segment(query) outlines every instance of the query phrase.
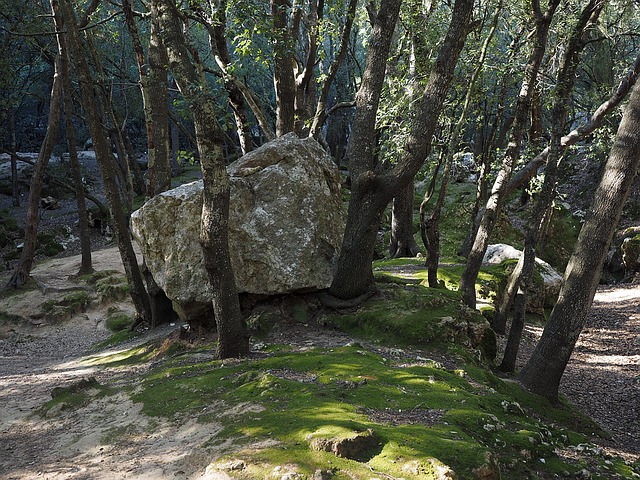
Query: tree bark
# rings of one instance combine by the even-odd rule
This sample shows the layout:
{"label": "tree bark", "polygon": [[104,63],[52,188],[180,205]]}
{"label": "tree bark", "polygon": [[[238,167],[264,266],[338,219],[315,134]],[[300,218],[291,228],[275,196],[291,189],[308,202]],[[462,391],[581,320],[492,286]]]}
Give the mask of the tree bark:
{"label": "tree bark", "polygon": [[365,69],[356,98],[356,110],[353,123],[348,155],[351,163],[352,195],[349,203],[346,228],[337,269],[330,290],[331,294],[339,298],[355,298],[371,290],[374,286],[371,264],[381,213],[388,201],[379,201],[372,186],[374,163],[374,136],[376,115],[386,72],[387,62],[393,34],[398,17],[402,0],[383,0],[372,31]]}
{"label": "tree bark", "polygon": [[505,353],[501,367],[502,371],[513,371],[515,364],[525,318],[527,298],[534,287],[534,275],[536,250],[541,234],[545,216],[551,215],[551,207],[556,186],[559,162],[562,150],[561,145],[561,140],[566,120],[566,113],[571,94],[573,90],[580,54],[585,44],[585,29],[596,21],[606,2],[599,0],[590,0],[583,10],[573,30],[561,62],[554,99],[552,115],[552,131],[549,156],[546,167],[544,183],[534,206],[529,226],[526,234],[523,255],[523,263],[520,281],[522,288],[522,297],[521,301],[516,302],[513,320]]}
{"label": "tree bark", "polygon": [[215,55],[217,63],[221,66],[223,73],[224,85],[228,95],[228,102],[234,115],[236,125],[236,129],[241,149],[243,155],[247,153],[253,149],[253,142],[247,113],[242,92],[234,80],[227,74],[229,65],[231,64],[231,57],[225,35],[227,18],[226,16],[227,0],[218,0],[211,2],[212,8],[212,14],[207,26],[210,36],[210,44]]}
{"label": "tree bark", "polygon": [[39,212],[41,188],[47,166],[54,147],[58,140],[60,118],[62,107],[61,57],[56,55],[55,60],[53,81],[51,89],[47,127],[45,137],[40,149],[38,157],[31,180],[27,208],[27,219],[24,237],[24,244],[19,261],[7,285],[11,288],[20,288],[28,281],[33,264],[37,246],[37,233],[39,221]]}
{"label": "tree bark", "polygon": [[412,181],[428,154],[433,136],[460,53],[464,45],[469,28],[474,3],[470,0],[456,0],[450,25],[411,121],[409,138],[399,161],[391,170],[382,174],[374,173],[375,167],[373,148],[376,115],[391,39],[400,5],[400,0],[389,0],[382,3],[373,30],[367,64],[357,98],[357,106],[350,147],[350,157],[352,168],[352,196],[349,203],[346,231],[336,273],[330,289],[331,294],[340,298],[354,298],[374,288],[371,264],[378,226],[383,209],[399,191]]}
{"label": "tree bark", "polygon": [[585,322],[599,281],[605,257],[640,162],[640,88],[635,85],[621,122],[600,183],[566,270],[558,301],[554,308],[541,337],[531,357],[519,375],[519,379],[524,387],[553,401],[557,400],[560,381]]}
{"label": "tree bark", "polygon": [[[319,139],[324,124],[327,118],[329,92],[338,73],[346,57],[350,41],[351,35],[357,4],[357,0],[349,0],[345,21],[337,53],[330,65],[325,79],[322,85],[318,100],[316,104],[316,110],[308,136]],[[337,158],[339,164],[340,158]]]}
{"label": "tree bark", "polygon": [[51,0],[52,6],[59,3],[65,23],[69,47],[75,64],[81,96],[89,128],[94,144],[94,148],[103,179],[113,227],[122,261],[126,274],[129,287],[129,292],[136,310],[137,321],[150,322],[151,317],[149,301],[128,230],[128,220],[125,215],[115,178],[114,165],[114,160],[107,134],[104,130],[95,99],[94,84],[89,66],[84,53],[74,10],[69,0]]}
{"label": "tree bark", "polygon": [[[553,101],[551,128],[550,152],[546,168],[544,181],[540,192],[537,196],[525,237],[524,251],[518,265],[522,267],[513,271],[513,282],[508,282],[512,288],[505,290],[501,304],[501,308],[497,309],[494,319],[494,330],[504,331],[508,310],[517,289],[520,284],[524,301],[518,303],[514,313],[515,324],[511,327],[515,334],[509,334],[509,342],[514,341],[517,345],[509,345],[508,351],[513,355],[517,354],[522,329],[524,322],[527,299],[533,289],[536,251],[540,238],[545,217],[549,217],[557,181],[559,161],[562,152],[561,139],[565,127],[568,104],[575,84],[576,72],[579,64],[580,56],[585,44],[585,30],[596,21],[605,4],[604,0],[591,0],[584,8],[573,29],[561,59]],[[505,358],[502,369],[513,369],[515,358]]]}
{"label": "tree bark", "polygon": [[228,237],[229,197],[229,181],[224,159],[222,147],[224,135],[217,121],[215,99],[202,78],[198,75],[190,57],[175,4],[172,0],[153,0],[155,13],[162,29],[163,39],[168,52],[169,66],[174,75],[180,91],[190,104],[193,115],[204,186],[200,240],[203,250],[204,262],[213,290],[213,306],[218,333],[218,357],[223,358],[242,356],[249,352],[249,335],[241,314],[234,273],[230,262]]}
{"label": "tree bark", "polygon": [[428,278],[429,286],[433,288],[439,287],[438,276],[438,268],[440,256],[440,233],[439,228],[442,210],[446,199],[446,195],[450,180],[451,165],[458,150],[460,135],[465,124],[477,80],[484,67],[484,63],[492,40],[495,33],[502,8],[501,0],[497,7],[492,21],[492,25],[483,43],[472,75],[468,83],[467,90],[460,115],[453,129],[446,152],[446,157],[438,199],[428,220],[421,207],[420,224],[421,235],[427,252],[426,265],[428,269]]}
{"label": "tree bark", "polygon": [[[81,264],[77,276],[93,273],[91,245],[88,222],[88,217],[81,171],[77,153],[75,130],[72,120],[74,112],[73,101],[73,93],[71,81],[71,60],[65,34],[58,32],[57,37],[59,53],[61,60],[61,70],[65,126],[72,178],[75,189],[76,202],[78,210],[78,221],[81,250]],[[62,16],[59,11],[54,11],[54,19],[57,31],[62,32],[64,28]]]}
{"label": "tree bark", "polygon": [[414,238],[413,226],[414,208],[414,196],[415,188],[413,182],[409,182],[392,201],[392,212],[391,239],[389,253],[392,258],[409,257],[415,257],[419,252],[419,247]]}
{"label": "tree bark", "polygon": [[293,67],[294,62],[292,41],[289,35],[287,8],[288,0],[270,0],[274,42],[274,59],[273,63],[275,96],[276,96],[276,136],[281,136],[294,130],[295,102],[295,95],[296,91]]}
{"label": "tree bark", "polygon": [[533,91],[541,63],[545,53],[549,30],[553,16],[560,0],[550,0],[546,12],[542,12],[538,1],[533,1],[533,13],[535,20],[534,42],[531,54],[528,60],[517,103],[514,123],[508,147],[503,158],[501,169],[498,173],[488,200],[462,275],[459,287],[465,304],[474,309],[476,305],[476,297],[475,284],[490,237],[505,199],[506,186],[512,174],[515,165],[520,155],[522,140],[530,108]]}

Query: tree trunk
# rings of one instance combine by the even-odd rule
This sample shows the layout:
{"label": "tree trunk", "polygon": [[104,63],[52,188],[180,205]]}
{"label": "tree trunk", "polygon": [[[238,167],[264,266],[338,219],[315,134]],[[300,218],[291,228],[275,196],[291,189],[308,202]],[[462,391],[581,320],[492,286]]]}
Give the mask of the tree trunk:
{"label": "tree trunk", "polygon": [[[139,322],[151,322],[149,301],[128,230],[128,219],[125,215],[115,178],[114,161],[108,136],[104,130],[96,102],[93,79],[83,50],[75,13],[69,0],[60,0],[61,13],[64,19],[70,51],[73,55],[82,100],[89,128],[94,144],[94,148],[103,179],[113,227],[124,268],[126,273],[130,295],[134,304]],[[51,0],[52,5],[57,8],[58,0]]]}
{"label": "tree trunk", "polygon": [[[82,175],[77,153],[75,130],[72,120],[74,112],[73,101],[73,93],[71,81],[71,60],[65,35],[60,33],[57,36],[59,53],[61,58],[61,70],[64,106],[65,126],[72,178],[75,189],[76,202],[78,210],[78,221],[81,250],[81,264],[77,276],[85,275],[93,272],[91,245],[85,196],[85,190],[82,180]],[[59,12],[53,12],[57,31],[62,31],[64,27]]]}
{"label": "tree trunk", "polygon": [[230,262],[228,237],[229,195],[229,181],[222,150],[224,134],[216,119],[216,103],[206,84],[202,83],[190,58],[189,52],[182,30],[177,8],[172,0],[153,0],[154,11],[162,28],[164,44],[167,49],[169,58],[169,66],[174,75],[179,88],[191,106],[193,114],[204,185],[202,217],[200,239],[204,257],[204,263],[213,289],[213,306],[218,333],[218,357],[223,358],[242,356],[249,352],[249,335],[241,314],[234,273]]}
{"label": "tree trunk", "polygon": [[27,219],[24,237],[24,244],[19,261],[6,287],[20,288],[28,281],[33,264],[37,246],[37,233],[39,221],[39,212],[41,188],[47,166],[54,147],[57,142],[59,131],[59,122],[62,109],[62,92],[61,59],[58,54],[55,59],[53,81],[51,90],[47,128],[44,140],[41,146],[30,184],[27,211]]}
{"label": "tree trunk", "polygon": [[[349,205],[349,214],[341,253],[330,293],[338,298],[354,298],[370,290],[374,286],[371,265],[376,231],[382,210],[400,190],[412,181],[428,154],[435,129],[443,106],[459,55],[464,45],[470,24],[473,2],[469,0],[456,0],[450,25],[422,94],[417,102],[415,114],[411,122],[408,141],[397,165],[388,172],[381,174],[374,173],[373,144],[376,114],[392,35],[400,6],[400,0],[389,0],[382,3],[374,26],[365,70],[356,101],[357,106],[350,147],[350,157],[352,168],[352,195]],[[360,263],[354,266],[353,259]],[[356,248],[367,248],[357,252]]]}
{"label": "tree trunk", "polygon": [[[640,53],[634,61],[633,65],[621,80],[615,92],[604,102],[598,107],[588,121],[573,130],[568,134],[562,137],[561,144],[563,149],[573,145],[585,138],[599,128],[608,114],[616,109],[620,103],[624,100],[635,84],[640,73]],[[508,195],[516,189],[533,178],[539,169],[547,160],[549,152],[549,147],[547,147],[535,157],[524,167],[515,174],[509,183],[506,190],[506,195]]]}
{"label": "tree trunk", "polygon": [[640,89],[636,84],[626,108],[591,208],[583,226],[566,270],[558,302],[554,308],[541,337],[531,357],[519,375],[519,379],[524,387],[553,401],[557,400],[560,381],[585,322],[600,278],[605,257],[640,162]]}
{"label": "tree trunk", "polygon": [[240,89],[228,73],[228,68],[231,63],[231,56],[228,47],[225,35],[227,19],[226,14],[227,4],[227,0],[216,0],[215,2],[211,2],[212,10],[211,18],[207,25],[210,37],[210,45],[223,72],[224,85],[228,95],[228,102],[234,115],[239,143],[243,155],[253,150],[253,143],[250,126],[244,100],[243,95]]}
{"label": "tree trunk", "polygon": [[274,58],[273,65],[276,102],[276,136],[281,136],[294,130],[295,98],[296,89],[293,68],[294,59],[292,53],[292,40],[289,35],[287,8],[287,0],[270,0],[274,42]]}
{"label": "tree trunk", "polygon": [[331,294],[339,298],[355,298],[371,290],[374,286],[371,264],[382,210],[386,205],[386,201],[377,201],[371,187],[374,165],[374,138],[376,115],[384,82],[389,51],[402,0],[383,0],[371,36],[366,65],[359,90],[356,97],[356,109],[349,146],[349,157],[351,165],[352,195],[349,204],[346,229],[338,264],[330,289]]}
{"label": "tree trunk", "polygon": [[[535,203],[525,238],[524,250],[522,256],[522,271],[520,277],[520,281],[522,292],[522,300],[516,303],[513,322],[502,366],[503,371],[513,371],[518,350],[525,317],[527,300],[534,287],[534,278],[536,250],[540,238],[545,216],[550,215],[558,174],[559,162],[562,150],[561,145],[561,140],[566,120],[566,113],[568,105],[574,86],[580,55],[584,46],[585,30],[588,26],[595,23],[605,3],[601,0],[590,0],[583,10],[573,30],[561,60],[555,92],[552,116],[552,129],[549,158],[545,172],[545,177],[543,185]],[[506,298],[505,303],[510,302]]]}
{"label": "tree trunk", "polygon": [[[324,124],[327,118],[329,92],[346,57],[348,49],[350,43],[351,33],[357,5],[357,0],[349,0],[344,27],[343,28],[338,51],[330,65],[325,79],[321,88],[319,97],[316,104],[316,110],[310,130],[309,135],[317,139],[319,138]],[[339,165],[341,159],[334,155]]]}
{"label": "tree trunk", "polygon": [[494,226],[504,203],[506,187],[520,154],[522,139],[525,130],[535,83],[545,53],[549,30],[553,16],[560,0],[550,0],[546,13],[541,13],[538,3],[534,2],[535,30],[533,48],[527,64],[516,107],[515,118],[508,147],[503,159],[501,169],[498,173],[488,200],[462,275],[459,287],[464,303],[474,309],[476,305],[476,296],[475,285],[489,241]]}
{"label": "tree trunk", "polygon": [[419,251],[419,247],[414,238],[413,226],[414,208],[414,194],[415,190],[413,182],[409,182],[404,188],[392,201],[392,211],[391,240],[389,253],[392,258],[409,257],[415,257]]}
{"label": "tree trunk", "polygon": [[428,269],[428,280],[430,288],[436,288],[440,286],[437,273],[439,264],[440,252],[440,233],[439,228],[442,210],[446,199],[446,195],[450,180],[451,165],[458,150],[460,136],[466,121],[476,83],[483,68],[488,51],[490,43],[495,33],[502,8],[502,1],[500,0],[493,18],[492,26],[485,39],[481,48],[479,56],[475,64],[475,68],[467,86],[467,91],[460,115],[454,127],[445,153],[446,157],[439,195],[431,215],[427,221],[421,207],[420,224],[420,230],[427,253],[426,265]]}
{"label": "tree trunk", "polygon": [[[169,156],[168,123],[167,55],[158,32],[157,20],[151,18],[151,34],[148,50],[148,68],[130,0],[123,0],[122,4],[126,22],[136,55],[145,122],[147,133],[148,171],[148,182],[145,195],[150,198],[169,189],[171,181],[171,172]],[[172,307],[172,303],[161,288],[157,284],[148,268],[143,264],[141,271],[145,279],[150,304],[152,328],[175,319],[176,315]]]}

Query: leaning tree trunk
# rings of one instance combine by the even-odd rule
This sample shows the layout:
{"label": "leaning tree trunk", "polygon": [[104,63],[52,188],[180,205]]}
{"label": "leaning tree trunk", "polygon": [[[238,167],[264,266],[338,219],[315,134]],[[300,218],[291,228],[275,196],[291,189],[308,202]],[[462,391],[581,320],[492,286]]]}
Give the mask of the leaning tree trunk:
{"label": "leaning tree trunk", "polygon": [[168,52],[170,68],[174,75],[179,88],[191,106],[195,127],[204,185],[201,229],[200,237],[204,258],[204,265],[212,285],[213,297],[213,306],[218,333],[218,357],[223,358],[243,356],[249,352],[249,334],[241,314],[234,274],[230,259],[228,237],[229,199],[229,181],[224,160],[222,147],[224,135],[217,121],[215,99],[204,82],[202,82],[192,62],[182,29],[177,8],[172,0],[153,0],[154,10],[162,30],[164,43]]}
{"label": "leaning tree trunk", "polygon": [[[534,206],[525,237],[524,249],[521,260],[517,265],[522,265],[519,282],[515,279],[507,285],[512,287],[505,290],[501,304],[494,317],[493,326],[496,331],[504,331],[508,310],[520,282],[524,300],[519,302],[515,310],[506,351],[501,367],[502,371],[513,371],[524,322],[527,299],[533,288],[536,251],[543,229],[544,220],[552,214],[551,208],[557,181],[559,162],[562,151],[561,140],[565,125],[568,105],[574,86],[581,53],[586,43],[585,30],[596,22],[605,4],[603,0],[590,0],[583,10],[573,29],[572,34],[562,55],[553,102],[550,149],[543,185]],[[517,267],[512,276],[518,275]]]}
{"label": "leaning tree trunk", "polygon": [[51,90],[47,128],[44,140],[41,146],[30,184],[27,211],[27,220],[24,237],[24,243],[19,262],[6,287],[20,288],[28,281],[33,264],[37,246],[37,232],[39,221],[39,210],[41,189],[47,165],[58,138],[60,117],[62,106],[61,56],[57,55],[55,59],[53,82]]}
{"label": "leaning tree trunk", "polygon": [[[108,136],[104,130],[95,99],[94,84],[90,69],[83,51],[82,43],[74,10],[69,0],[60,0],[60,10],[63,17],[70,51],[73,55],[76,68],[81,97],[91,135],[94,142],[94,148],[104,183],[105,192],[109,205],[111,219],[119,250],[127,278],[129,290],[136,312],[137,322],[151,322],[151,317],[149,301],[128,229],[128,219],[125,215],[115,178],[114,161]],[[55,12],[58,8],[58,0],[50,0]]]}
{"label": "leaning tree trunk", "polygon": [[210,21],[206,24],[210,37],[210,44],[215,54],[217,62],[223,71],[224,86],[228,94],[228,102],[234,115],[239,143],[243,155],[253,150],[253,142],[251,132],[251,128],[242,92],[233,78],[226,73],[231,62],[231,55],[227,44],[226,31],[227,15],[226,17],[227,0],[217,0],[211,3],[212,13]]}
{"label": "leaning tree trunk", "polygon": [[[380,7],[380,12],[377,16],[378,20],[373,27],[366,65],[359,90],[356,97],[356,108],[349,146],[349,156],[351,165],[352,193],[348,209],[347,224],[337,268],[330,289],[331,294],[339,298],[354,298],[367,293],[374,285],[371,265],[381,213],[387,202],[376,201],[375,192],[372,187],[374,164],[374,136],[376,116],[386,72],[387,62],[393,34],[398,17],[402,0],[383,0]],[[365,212],[364,205],[369,206]]]}
{"label": "leaning tree trunk", "polygon": [[522,137],[525,130],[530,107],[533,90],[546,49],[549,30],[553,16],[560,0],[550,0],[546,13],[540,11],[540,5],[534,2],[535,27],[534,45],[526,67],[524,77],[518,98],[514,123],[509,144],[504,156],[501,168],[496,178],[471,249],[460,281],[459,290],[466,305],[472,308],[476,307],[476,296],[475,285],[489,241],[489,239],[505,200],[505,190],[516,163],[520,156]]}
{"label": "leaning tree trunk", "polygon": [[344,239],[336,273],[330,289],[331,294],[340,298],[354,298],[374,288],[371,262],[375,241],[375,236],[383,209],[399,191],[412,181],[428,154],[432,137],[437,125],[455,68],[469,31],[473,2],[469,0],[456,0],[449,27],[423,92],[417,103],[415,112],[411,122],[409,138],[398,164],[389,171],[382,174],[374,174],[373,144],[375,121],[380,91],[384,78],[389,45],[400,4],[397,0],[383,2],[373,30],[373,37],[361,86],[357,98],[357,107],[350,147],[350,157],[352,165],[352,194]]}
{"label": "leaning tree trunk", "polygon": [[558,301],[554,308],[541,337],[531,357],[519,375],[519,379],[524,387],[553,401],[557,400],[560,381],[585,322],[599,281],[607,251],[640,162],[640,89],[636,84],[626,108],[591,208],[579,235],[574,251],[568,263]]}

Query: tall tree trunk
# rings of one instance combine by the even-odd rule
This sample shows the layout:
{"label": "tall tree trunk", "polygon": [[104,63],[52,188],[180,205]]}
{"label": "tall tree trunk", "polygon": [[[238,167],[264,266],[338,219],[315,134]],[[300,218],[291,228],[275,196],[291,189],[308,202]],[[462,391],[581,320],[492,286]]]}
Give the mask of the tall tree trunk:
{"label": "tall tree trunk", "polygon": [[[527,300],[534,287],[534,277],[536,250],[541,234],[544,218],[550,214],[558,175],[558,166],[562,150],[561,140],[565,125],[568,105],[574,86],[579,61],[586,39],[585,30],[596,22],[605,4],[604,0],[590,0],[583,10],[573,30],[561,60],[555,92],[552,114],[552,131],[550,145],[550,152],[546,167],[544,183],[535,203],[525,238],[524,250],[522,256],[522,270],[520,280],[523,299],[517,302],[507,346],[501,367],[502,371],[513,371],[524,324]],[[506,317],[506,312],[501,313]],[[507,298],[505,303],[509,303]]]}
{"label": "tall tree trunk", "polygon": [[605,257],[640,162],[640,89],[636,84],[626,108],[607,162],[603,176],[565,272],[564,279],[559,298],[531,357],[519,375],[520,382],[529,390],[553,401],[557,400],[560,381],[585,322],[600,278]]}
{"label": "tall tree trunk", "polygon": [[56,55],[54,65],[54,73],[50,96],[49,111],[46,134],[40,149],[38,157],[31,180],[30,185],[27,209],[27,219],[24,237],[24,243],[19,262],[6,287],[20,288],[28,281],[33,264],[37,246],[37,233],[39,221],[39,209],[42,184],[49,160],[58,139],[60,117],[62,109],[62,93],[61,60],[60,56]]}
{"label": "tall tree trunk", "polygon": [[535,20],[534,42],[532,51],[528,60],[516,107],[515,118],[508,147],[503,158],[501,169],[498,173],[488,200],[460,281],[459,289],[462,293],[463,300],[471,309],[476,307],[476,296],[475,285],[485,252],[487,248],[492,231],[504,203],[506,186],[512,174],[515,165],[519,157],[523,137],[530,108],[532,94],[541,64],[545,53],[549,30],[553,16],[560,0],[550,0],[546,12],[542,12],[538,1],[533,2],[533,13]]}
{"label": "tall tree trunk", "polygon": [[170,68],[174,75],[180,91],[190,104],[193,114],[204,185],[202,217],[200,237],[204,258],[204,263],[213,289],[213,306],[218,333],[218,357],[223,358],[242,356],[249,352],[249,335],[241,314],[234,274],[230,259],[228,237],[229,197],[229,181],[224,160],[222,147],[224,135],[216,119],[216,102],[207,85],[199,76],[192,62],[182,29],[177,8],[172,0],[153,0],[154,10],[162,30],[164,43],[168,52]]}
{"label": "tall tree trunk", "polygon": [[446,194],[450,180],[451,165],[457,152],[462,131],[466,121],[476,83],[484,67],[484,63],[492,40],[497,27],[502,8],[502,0],[497,7],[492,21],[492,25],[484,41],[472,75],[468,83],[467,90],[460,115],[453,129],[446,152],[446,159],[438,198],[428,221],[422,211],[420,217],[420,228],[427,255],[428,281],[430,287],[435,288],[439,287],[437,273],[440,256],[440,235],[439,228],[442,210],[446,199]]}
{"label": "tall tree trunk", "polygon": [[[145,59],[144,51],[135,20],[130,0],[121,0],[126,22],[136,55],[145,122],[147,133],[148,171],[148,182],[145,195],[150,198],[169,189],[171,180],[171,172],[169,156],[168,123],[167,53],[158,34],[158,27],[156,19],[151,17],[151,32],[148,50],[148,63]],[[145,279],[151,309],[151,328],[163,324],[175,319],[172,303],[161,288],[157,284],[146,264],[143,264],[141,271]]]}
{"label": "tall tree trunk", "polygon": [[[78,210],[78,221],[81,250],[81,264],[77,275],[85,275],[93,272],[91,245],[85,196],[85,192],[80,165],[77,152],[75,131],[73,123],[74,108],[73,103],[73,93],[71,81],[71,60],[65,34],[59,32],[57,36],[59,53],[61,60],[61,69],[65,126],[72,178],[75,189],[76,202]],[[64,27],[62,19],[58,11],[54,11],[54,18],[57,31],[62,32]]]}
{"label": "tall tree trunk", "polygon": [[[349,146],[349,157],[351,166],[352,194],[349,203],[346,229],[337,269],[330,290],[331,295],[341,298],[354,298],[367,293],[374,285],[371,263],[382,210],[387,202],[377,200],[373,183],[375,179],[374,168],[374,137],[376,116],[386,72],[387,62],[393,34],[398,17],[402,0],[383,0],[372,31],[365,69],[356,98],[356,108]],[[361,207],[368,206],[366,211]]]}
{"label": "tall tree trunk", "polygon": [[287,0],[270,0],[271,12],[273,25],[274,47],[274,59],[273,63],[276,104],[276,135],[281,136],[294,130],[295,102],[295,82],[293,68],[294,61],[292,40],[290,36],[290,30],[288,25]]}
{"label": "tall tree trunk", "polygon": [[373,135],[380,91],[385,74],[387,56],[400,2],[396,0],[389,0],[382,3],[373,30],[373,34],[365,71],[357,98],[357,107],[350,148],[350,157],[352,168],[352,196],[350,200],[345,236],[337,268],[330,290],[331,295],[341,298],[354,298],[374,288],[371,266],[376,233],[383,210],[393,197],[412,180],[428,155],[432,137],[438,122],[459,55],[464,45],[470,26],[473,4],[472,0],[456,0],[450,24],[421,96],[417,102],[415,113],[411,121],[409,138],[398,163],[389,171],[382,174],[374,174]]}
{"label": "tall tree trunk", "polygon": [[114,165],[114,160],[107,134],[104,130],[98,109],[94,84],[90,69],[85,56],[74,10],[69,0],[51,0],[52,6],[57,9],[58,2],[63,17],[70,51],[73,55],[83,105],[88,125],[94,144],[94,148],[104,183],[105,191],[108,200],[111,219],[119,250],[128,281],[129,293],[136,309],[137,321],[150,322],[151,318],[149,301],[128,229],[128,219],[125,215],[115,178]]}

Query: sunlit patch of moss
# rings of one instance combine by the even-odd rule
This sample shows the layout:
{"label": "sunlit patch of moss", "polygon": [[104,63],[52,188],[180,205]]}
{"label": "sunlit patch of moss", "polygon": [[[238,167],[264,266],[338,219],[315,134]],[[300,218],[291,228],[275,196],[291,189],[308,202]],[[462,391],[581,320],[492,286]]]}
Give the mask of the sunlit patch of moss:
{"label": "sunlit patch of moss", "polygon": [[43,417],[54,415],[60,412],[77,409],[88,405],[92,399],[98,397],[106,395],[110,392],[109,388],[98,383],[92,376],[91,378],[83,379],[64,387],[54,387],[51,393],[52,399],[48,401],[36,410],[36,414]]}
{"label": "sunlit patch of moss", "polygon": [[[423,473],[441,464],[450,466],[462,479],[472,475],[473,469],[487,464],[487,455],[494,455],[517,471],[534,472],[522,459],[522,455],[546,459],[552,464],[557,463],[553,447],[584,439],[572,438],[562,430],[547,426],[559,418],[556,413],[549,417],[538,415],[536,409],[548,412],[549,405],[542,406],[526,392],[519,392],[514,401],[512,386],[478,367],[470,366],[463,372],[451,371],[431,365],[402,366],[358,346],[329,349],[317,349],[296,353],[283,350],[265,358],[248,360],[226,366],[221,361],[156,370],[147,377],[133,397],[134,401],[143,403],[142,412],[154,416],[195,415],[202,421],[216,420],[224,425],[221,436],[248,443],[275,440],[277,445],[243,453],[243,458],[251,464],[250,472],[256,472],[256,465],[268,465],[268,469],[294,457],[302,472],[312,472],[331,461],[339,470],[363,473],[362,465],[347,459],[338,459],[330,453],[310,451],[308,437],[319,432],[338,434],[373,429],[381,442],[381,449],[367,464],[388,475],[400,475],[408,462]],[[387,409],[398,413],[413,412],[421,408],[440,409],[445,412],[443,419],[433,426],[417,424],[383,424],[371,419],[368,412]],[[206,408],[210,405],[255,405],[227,415],[223,406],[210,413]]]}

